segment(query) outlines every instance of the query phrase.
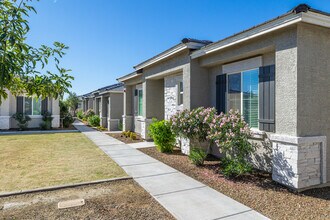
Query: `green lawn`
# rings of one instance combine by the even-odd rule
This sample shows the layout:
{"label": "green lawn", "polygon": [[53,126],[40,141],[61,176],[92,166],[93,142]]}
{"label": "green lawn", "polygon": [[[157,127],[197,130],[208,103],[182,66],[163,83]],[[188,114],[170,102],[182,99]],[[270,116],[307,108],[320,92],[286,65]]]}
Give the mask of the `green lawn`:
{"label": "green lawn", "polygon": [[78,133],[68,133],[64,134],[49,134],[27,135],[20,135],[0,136],[0,192],[6,192],[38,188],[42,187],[59,185],[71,183],[75,183],[110,178],[128,176],[125,172],[101,150],[82,134]]}

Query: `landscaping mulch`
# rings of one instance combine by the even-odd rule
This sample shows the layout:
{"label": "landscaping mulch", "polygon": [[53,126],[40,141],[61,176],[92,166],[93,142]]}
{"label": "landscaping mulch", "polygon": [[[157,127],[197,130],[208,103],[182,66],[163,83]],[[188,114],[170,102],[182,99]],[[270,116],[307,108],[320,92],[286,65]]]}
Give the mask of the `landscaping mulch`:
{"label": "landscaping mulch", "polygon": [[182,154],[180,150],[176,149],[172,154],[166,154],[158,152],[155,148],[143,148],[139,150],[160,161],[203,183],[228,196],[246,205],[272,219],[330,219],[330,187],[310,190],[298,193],[278,184],[271,179],[271,174],[256,171],[252,174],[237,178],[226,178],[222,175],[219,160],[214,158],[207,160],[203,166],[197,167],[191,163],[186,155]]}
{"label": "landscaping mulch", "polygon": [[[133,180],[120,180],[111,182],[71,188],[51,191],[43,192],[0,198],[0,219],[139,219],[143,220],[162,219],[174,219],[169,212],[168,212],[140,186]],[[58,209],[57,204],[61,201],[73,200],[74,199],[85,199],[85,205],[66,209]],[[5,208],[11,206],[10,208]]]}
{"label": "landscaping mulch", "polygon": [[118,140],[124,142],[126,144],[137,143],[145,141],[141,138],[141,136],[137,134],[136,135],[136,140],[133,140],[130,138],[125,137],[122,133],[106,133],[110,136],[117,139]]}

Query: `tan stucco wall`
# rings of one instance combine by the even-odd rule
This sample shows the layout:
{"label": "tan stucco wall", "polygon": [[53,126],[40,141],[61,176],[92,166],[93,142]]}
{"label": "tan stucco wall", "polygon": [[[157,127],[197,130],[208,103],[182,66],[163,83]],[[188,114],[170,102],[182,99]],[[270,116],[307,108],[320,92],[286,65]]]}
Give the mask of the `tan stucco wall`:
{"label": "tan stucco wall", "polygon": [[297,132],[297,136],[327,136],[327,178],[330,182],[330,100],[330,29],[307,24],[298,24],[298,91],[297,95],[298,99],[297,114],[298,127]]}

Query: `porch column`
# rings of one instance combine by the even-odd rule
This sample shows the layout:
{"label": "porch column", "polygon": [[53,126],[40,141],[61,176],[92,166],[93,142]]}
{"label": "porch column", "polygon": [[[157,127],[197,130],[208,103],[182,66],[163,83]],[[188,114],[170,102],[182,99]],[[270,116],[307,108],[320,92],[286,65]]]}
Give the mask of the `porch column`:
{"label": "porch column", "polygon": [[[131,86],[125,85],[124,98],[124,115],[122,116],[123,120],[123,125],[122,127],[123,131],[133,130],[133,95],[134,97],[133,90],[133,86]],[[110,99],[109,101],[109,106],[110,104]],[[110,110],[110,105],[109,108]]]}
{"label": "porch column", "polygon": [[108,116],[107,109],[107,102],[108,98],[103,95],[101,97],[101,121],[100,123],[102,127],[107,128],[107,114]]}
{"label": "porch column", "polygon": [[151,123],[153,118],[160,120],[164,119],[164,79],[159,79],[155,80],[146,80],[143,84],[143,114],[144,120],[141,124],[141,134],[142,138],[146,139],[150,139],[149,135],[148,134],[148,128]]}
{"label": "porch column", "polygon": [[[10,98],[12,97],[8,97],[7,99],[3,99],[0,108],[1,108],[0,115],[0,129],[10,129],[10,119],[11,117],[9,109],[10,107]],[[12,96],[15,98],[14,100],[16,104],[16,97]],[[9,95],[11,96],[11,94]],[[16,113],[16,110],[15,111]]]}

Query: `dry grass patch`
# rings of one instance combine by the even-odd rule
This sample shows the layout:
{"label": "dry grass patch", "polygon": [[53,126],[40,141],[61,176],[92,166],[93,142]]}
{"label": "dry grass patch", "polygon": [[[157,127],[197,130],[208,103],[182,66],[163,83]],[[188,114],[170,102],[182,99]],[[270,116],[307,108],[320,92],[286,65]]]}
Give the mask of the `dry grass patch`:
{"label": "dry grass patch", "polygon": [[20,135],[0,136],[0,192],[5,192],[38,188],[43,187],[96,180],[110,178],[127,176],[124,171],[85,136],[79,133],[67,133],[65,134],[49,134],[27,135]]}

